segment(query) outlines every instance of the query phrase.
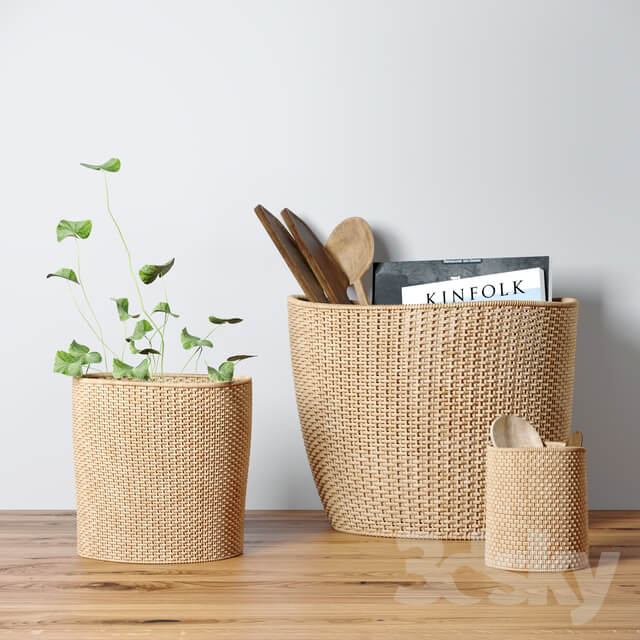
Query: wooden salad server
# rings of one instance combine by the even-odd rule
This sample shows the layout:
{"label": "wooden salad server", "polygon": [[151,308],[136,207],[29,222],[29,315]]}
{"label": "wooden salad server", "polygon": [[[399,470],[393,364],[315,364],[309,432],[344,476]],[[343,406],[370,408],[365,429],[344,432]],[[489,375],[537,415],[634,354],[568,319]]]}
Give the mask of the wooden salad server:
{"label": "wooden salad server", "polygon": [[255,206],[255,212],[294,276],[308,300],[313,302],[326,303],[327,299],[321,286],[295,242],[291,235],[278,219],[261,205]]}
{"label": "wooden salad server", "polygon": [[315,235],[304,222],[286,207],[281,214],[297,245],[326,294],[329,302],[340,304],[350,304],[351,301],[347,293],[349,282],[345,274]]}

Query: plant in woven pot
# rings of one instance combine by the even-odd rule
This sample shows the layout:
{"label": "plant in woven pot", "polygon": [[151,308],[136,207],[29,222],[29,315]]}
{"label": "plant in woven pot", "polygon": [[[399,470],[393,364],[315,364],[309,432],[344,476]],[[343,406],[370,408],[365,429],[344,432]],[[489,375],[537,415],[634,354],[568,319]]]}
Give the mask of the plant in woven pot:
{"label": "plant in woven pot", "polygon": [[[192,334],[185,325],[179,332],[179,341],[188,358],[179,373],[166,373],[165,350],[171,327],[181,318],[169,304],[166,280],[174,265],[174,258],[162,264],[144,264],[136,273],[129,247],[110,206],[108,175],[120,170],[120,160],[113,158],[100,165],[82,165],[103,175],[107,213],[119,236],[132,280],[135,302],[130,306],[128,297],[114,297],[112,323],[121,323],[122,341],[117,351],[109,346],[103,326],[95,312],[81,270],[81,246],[92,234],[92,221],[59,220],[56,240],[75,245],[75,269],[65,267],[47,276],[67,283],[73,303],[93,337],[96,350],[75,339],[55,354],[54,371],[72,377],[72,413],[77,502],[78,552],[81,556],[114,561],[149,563],[193,562],[217,560],[242,554],[244,537],[244,508],[250,444],[251,416],[251,377],[234,377],[235,365],[249,355],[232,355],[216,367],[205,364],[207,354],[212,348],[211,334],[219,328],[241,322],[240,318],[208,317],[204,338]],[[152,307],[145,305],[143,290],[155,292],[157,303]]]}

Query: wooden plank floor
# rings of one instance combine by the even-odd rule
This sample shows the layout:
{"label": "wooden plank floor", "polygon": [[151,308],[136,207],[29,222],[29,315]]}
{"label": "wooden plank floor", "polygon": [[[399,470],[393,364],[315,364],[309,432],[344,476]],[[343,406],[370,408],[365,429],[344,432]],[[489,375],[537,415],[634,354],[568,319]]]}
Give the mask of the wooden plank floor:
{"label": "wooden plank floor", "polygon": [[247,516],[245,556],[214,563],[183,565],[133,565],[88,560],[75,556],[74,512],[0,512],[0,638],[174,638],[178,639],[213,638],[271,639],[290,638],[515,638],[565,637],[576,638],[640,638],[640,511],[591,512],[591,569],[566,574],[526,574],[488,569],[482,564],[483,542],[393,540],[343,534],[331,530],[322,513],[313,511],[251,512]]}

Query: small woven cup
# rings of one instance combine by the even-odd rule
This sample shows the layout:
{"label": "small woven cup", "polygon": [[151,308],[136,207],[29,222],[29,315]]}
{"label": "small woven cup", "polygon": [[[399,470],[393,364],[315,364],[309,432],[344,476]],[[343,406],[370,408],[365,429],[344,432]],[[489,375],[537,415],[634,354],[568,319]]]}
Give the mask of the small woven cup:
{"label": "small woven cup", "polygon": [[588,530],[586,452],[583,447],[498,448],[490,446],[487,450],[485,565],[495,568],[526,571],[560,571],[581,569],[588,566]]}

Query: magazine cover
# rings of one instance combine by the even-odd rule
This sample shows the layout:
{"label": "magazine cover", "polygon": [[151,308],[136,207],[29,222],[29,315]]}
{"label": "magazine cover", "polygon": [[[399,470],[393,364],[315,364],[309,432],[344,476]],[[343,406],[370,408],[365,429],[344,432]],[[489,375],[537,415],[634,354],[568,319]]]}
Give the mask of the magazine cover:
{"label": "magazine cover", "polygon": [[386,262],[374,263],[373,270],[372,297],[374,304],[402,304],[402,289],[409,286],[430,283],[536,268],[543,269],[546,299],[551,300],[550,263],[549,256],[532,256],[526,257],[479,258],[466,258],[420,261]]}
{"label": "magazine cover", "polygon": [[468,278],[462,278],[418,285],[414,285],[402,288],[402,304],[443,304],[457,302],[490,301],[501,300],[525,300],[546,301],[544,277],[544,271],[539,268],[535,268]]}

